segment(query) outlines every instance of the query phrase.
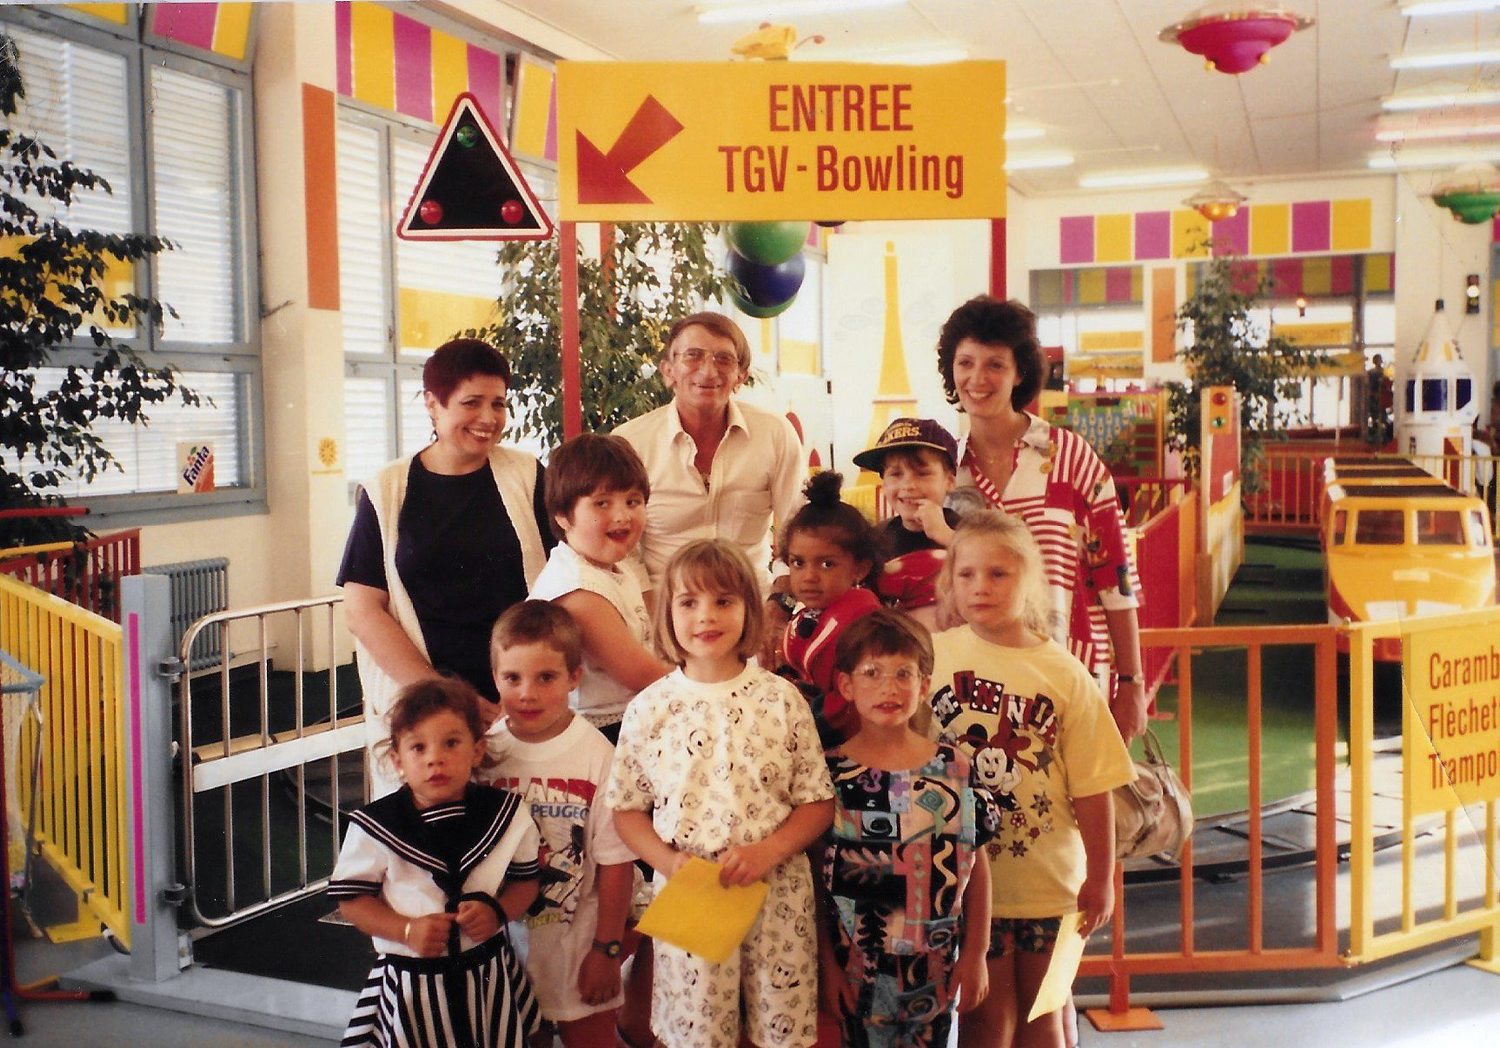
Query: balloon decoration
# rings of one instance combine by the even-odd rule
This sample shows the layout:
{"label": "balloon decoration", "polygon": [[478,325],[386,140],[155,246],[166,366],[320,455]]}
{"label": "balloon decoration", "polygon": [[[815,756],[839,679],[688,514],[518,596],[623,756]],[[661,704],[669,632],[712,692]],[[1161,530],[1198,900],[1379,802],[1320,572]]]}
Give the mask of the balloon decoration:
{"label": "balloon decoration", "polygon": [[726,238],[731,248],[749,261],[772,267],[790,259],[800,253],[808,237],[809,223],[805,221],[768,221],[764,222],[731,222],[726,229]]}
{"label": "balloon decoration", "polygon": [[725,228],[725,237],[730,247],[727,262],[728,270],[744,289],[744,294],[732,293],[731,299],[740,311],[750,316],[763,319],[776,316],[789,308],[799,290],[805,274],[805,264],[801,252],[812,226],[806,221],[730,222]]}
{"label": "balloon decoration", "polygon": [[805,273],[805,262],[800,252],[777,264],[768,265],[750,260],[736,251],[730,250],[726,267],[743,289],[744,293],[731,293],[731,299],[740,311],[750,316],[763,319],[777,316],[790,307],[802,283]]}

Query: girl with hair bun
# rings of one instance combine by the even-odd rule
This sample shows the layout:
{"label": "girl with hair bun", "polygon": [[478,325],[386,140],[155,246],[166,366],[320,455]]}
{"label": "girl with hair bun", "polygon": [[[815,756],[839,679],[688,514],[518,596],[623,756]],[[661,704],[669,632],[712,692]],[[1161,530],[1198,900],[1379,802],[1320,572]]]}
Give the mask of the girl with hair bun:
{"label": "girl with hair bun", "polygon": [[885,558],[881,535],[859,510],[841,500],[842,474],[827,470],[811,477],[803,490],[807,501],[783,530],[778,553],[790,572],[790,592],[798,606],[783,635],[783,655],[787,668],[798,681],[816,688],[821,697],[821,710],[816,699],[814,712],[825,747],[849,737],[858,727],[858,716],[836,688],[835,650],[840,632],[851,623],[882,607],[871,585]]}

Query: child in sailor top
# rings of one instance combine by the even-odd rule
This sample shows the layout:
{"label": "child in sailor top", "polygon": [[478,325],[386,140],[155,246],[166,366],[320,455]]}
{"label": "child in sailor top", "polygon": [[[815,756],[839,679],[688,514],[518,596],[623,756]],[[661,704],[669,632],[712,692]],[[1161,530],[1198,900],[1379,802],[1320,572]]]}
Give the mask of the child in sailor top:
{"label": "child in sailor top", "polygon": [[484,754],[479,698],[471,686],[455,678],[419,680],[402,689],[390,713],[391,736],[384,743],[405,785],[354,813],[328,889],[346,919],[373,939],[378,956],[341,1043],[346,1048],[399,1044],[425,1048],[523,1048],[541,1019],[527,978],[508,941],[504,925],[527,910],[537,895],[537,831],[519,796],[469,781]]}
{"label": "child in sailor top", "polygon": [[491,658],[504,716],[488,741],[496,766],[483,769],[480,776],[525,798],[541,835],[541,899],[520,923],[520,934],[527,936],[526,966],[545,1019],[558,1024],[564,1048],[592,1048],[614,1042],[616,1009],[621,1005],[622,942],[634,888],[635,856],[620,840],[603,797],[614,749],[599,730],[569,708],[569,693],[582,672],[583,639],[570,613],[555,604],[531,599],[512,606],[497,621],[491,637]]}
{"label": "child in sailor top", "polygon": [[833,791],[808,705],[792,684],[746,661],[760,647],[763,607],[758,583],[742,551],[723,541],[699,541],[681,548],[666,565],[656,615],[658,643],[680,668],[637,695],[626,711],[606,798],[624,842],[652,866],[659,886],[694,855],[719,862],[721,884],[746,886],[763,879],[770,884],[766,901],[741,946],[722,964],[714,964],[661,941],[657,943],[651,1029],[668,1048],[735,1048],[739,1041],[742,998],[748,1039],[759,1048],[805,1048],[816,1042],[816,954],[810,869],[804,851],[831,823]]}

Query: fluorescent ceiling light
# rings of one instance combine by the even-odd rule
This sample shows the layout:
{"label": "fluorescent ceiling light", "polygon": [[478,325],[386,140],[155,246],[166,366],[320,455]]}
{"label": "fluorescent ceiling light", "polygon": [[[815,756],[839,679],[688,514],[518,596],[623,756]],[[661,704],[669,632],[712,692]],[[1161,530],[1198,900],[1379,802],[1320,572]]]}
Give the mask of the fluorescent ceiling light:
{"label": "fluorescent ceiling light", "polygon": [[1200,168],[1182,168],[1098,173],[1080,176],[1079,185],[1084,188],[1113,188],[1175,185],[1204,181],[1209,178],[1208,172]]}
{"label": "fluorescent ceiling light", "polygon": [[700,23],[711,24],[760,21],[896,6],[905,6],[909,0],[763,0],[759,2],[698,6],[695,12]]}
{"label": "fluorescent ceiling light", "polygon": [[1400,9],[1402,15],[1408,17],[1433,16],[1477,12],[1500,9],[1500,0],[1419,0],[1419,2],[1403,3]]}
{"label": "fluorescent ceiling light", "polygon": [[1419,127],[1407,129],[1382,129],[1375,134],[1376,141],[1393,142],[1431,140],[1448,138],[1477,137],[1500,134],[1500,122],[1496,123],[1444,126]]}
{"label": "fluorescent ceiling light", "polygon": [[1382,108],[1388,111],[1412,111],[1425,109],[1500,104],[1500,90],[1469,90],[1453,92],[1431,92],[1389,96],[1382,100]]}
{"label": "fluorescent ceiling light", "polygon": [[1008,172],[1056,168],[1070,166],[1074,163],[1074,156],[1070,153],[1059,151],[1055,152],[1037,152],[1008,155],[1003,168]]}
{"label": "fluorescent ceiling light", "polygon": [[1015,125],[1007,124],[1004,134],[1004,141],[1018,141],[1039,139],[1045,136],[1046,129],[1037,125]]}
{"label": "fluorescent ceiling light", "polygon": [[1367,160],[1368,168],[1379,170],[1450,167],[1468,163],[1491,162],[1500,161],[1500,146],[1486,149],[1462,149],[1458,148],[1419,150],[1402,149],[1397,151],[1370,154]]}
{"label": "fluorescent ceiling light", "polygon": [[1490,64],[1500,62],[1500,47],[1480,50],[1421,52],[1391,57],[1389,67],[1395,70],[1436,68],[1453,66]]}

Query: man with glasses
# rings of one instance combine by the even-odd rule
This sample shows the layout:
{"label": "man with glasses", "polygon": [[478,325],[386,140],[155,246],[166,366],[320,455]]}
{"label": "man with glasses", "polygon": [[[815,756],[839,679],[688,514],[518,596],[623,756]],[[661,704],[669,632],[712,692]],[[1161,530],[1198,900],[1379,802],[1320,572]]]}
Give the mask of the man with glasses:
{"label": "man with glasses", "polygon": [[[783,525],[799,507],[806,466],[800,440],[787,417],[734,399],[733,394],[748,376],[750,353],[744,334],[733,320],[717,312],[699,312],[680,319],[671,327],[659,368],[674,401],[622,425],[616,432],[633,446],[646,466],[652,489],[640,551],[655,589],[667,561],[677,549],[696,539],[723,538],[741,547],[760,576],[763,592],[772,594],[770,524]],[[784,623],[787,615],[778,608],[771,624]]]}

